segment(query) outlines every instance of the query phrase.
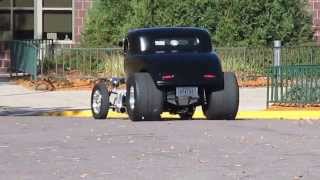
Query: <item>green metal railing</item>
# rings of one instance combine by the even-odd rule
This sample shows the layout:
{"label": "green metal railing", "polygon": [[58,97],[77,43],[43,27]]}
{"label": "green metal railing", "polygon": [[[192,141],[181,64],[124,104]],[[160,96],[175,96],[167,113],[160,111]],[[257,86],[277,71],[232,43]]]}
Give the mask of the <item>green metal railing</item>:
{"label": "green metal railing", "polygon": [[44,75],[43,68],[44,59],[52,58],[52,57],[54,53],[54,41],[51,39],[27,39],[29,40],[24,40],[22,41],[28,44],[34,45],[38,50],[37,57],[37,70],[40,74],[42,76]]}
{"label": "green metal railing", "polygon": [[[112,76],[123,75],[123,59],[120,48],[66,48],[54,46],[53,40],[25,40],[23,41],[12,41],[13,44],[20,44],[18,48],[26,48],[23,52],[25,53],[31,51],[26,49],[37,48],[37,57],[36,70],[39,75],[53,75],[62,77],[71,72],[76,72],[83,76],[91,77],[100,76]],[[236,73],[239,79],[244,80],[249,80],[258,77],[267,77],[267,68],[274,66],[274,49],[266,47],[220,47],[215,49],[215,52],[219,55],[224,71],[231,71]],[[281,65],[317,64],[320,64],[320,48],[315,46],[309,47],[281,47]],[[13,52],[15,58],[20,57],[20,60],[16,61],[18,63],[13,63],[13,66],[28,64],[29,67],[31,63],[34,67],[34,62],[25,57],[21,59],[21,57],[14,52],[17,52],[21,54],[22,50],[18,50],[16,46]],[[32,73],[34,77],[35,71],[33,67]],[[20,69],[14,67],[12,69]],[[29,54],[28,54],[28,56],[34,56]],[[30,67],[29,68],[28,72],[30,72]]]}
{"label": "green metal railing", "polygon": [[[62,76],[71,71],[77,71],[85,76],[108,75],[123,75],[123,59],[120,48],[56,48],[49,52],[48,53],[45,48],[40,48],[40,52],[47,52],[41,54],[51,55],[41,58],[45,60],[40,62],[43,74],[54,73],[57,75]],[[257,48],[251,47],[238,47],[226,48],[220,47],[222,48],[216,48],[215,51],[221,59],[222,66],[224,71],[229,71],[236,72],[238,78],[244,80],[253,79],[257,77],[267,77],[267,68],[273,66],[274,64],[273,48],[261,47]],[[320,59],[320,53],[315,53],[317,49],[314,47],[284,47],[282,50],[282,65],[299,64],[311,64]]]}
{"label": "green metal railing", "polygon": [[[274,49],[266,47],[232,47],[228,48],[220,47],[215,50],[221,59],[222,64],[224,71],[231,71],[236,73],[239,79],[245,80],[252,79],[256,77],[267,77],[267,68],[274,66]],[[319,46],[299,46],[295,47],[281,47],[281,65],[307,65],[320,64],[320,50]]]}
{"label": "green metal railing", "polygon": [[24,39],[26,40],[22,40],[22,41],[35,46],[38,48],[51,48],[54,44],[54,40],[52,39]]}
{"label": "green metal railing", "polygon": [[320,65],[288,65],[286,66],[282,66],[272,67],[268,68],[268,77],[267,100],[267,106],[275,103],[278,104],[282,103],[289,104],[301,105],[314,104],[320,104]]}
{"label": "green metal railing", "polygon": [[82,77],[93,77],[91,78],[101,77],[122,76],[124,75],[123,68],[123,58],[121,49],[117,48],[56,48],[52,56],[45,57],[42,64],[41,64],[44,74],[49,75],[53,75],[57,77],[64,77],[71,74],[77,74]]}
{"label": "green metal railing", "polygon": [[26,42],[20,41],[12,41],[8,44],[10,44],[10,54],[11,62],[10,69],[11,73],[17,73],[21,72],[30,74],[32,76],[32,80],[37,78],[37,62],[38,48],[32,44]]}
{"label": "green metal railing", "polygon": [[222,66],[224,71],[228,71],[235,72],[239,78],[244,79],[249,79],[261,76],[266,76],[266,68],[273,64],[273,48],[261,47],[256,48],[252,47],[234,47],[226,48],[220,47],[222,48],[216,48],[215,50],[219,56],[221,60]]}
{"label": "green metal railing", "polygon": [[320,64],[320,47],[318,46],[301,46],[299,47],[285,47],[281,48],[281,61],[282,65],[307,65]]}
{"label": "green metal railing", "polygon": [[[123,68],[123,63],[122,48],[55,48],[53,57],[46,57],[41,66],[45,74],[53,74],[62,77],[71,72],[77,72],[83,76],[91,77],[100,76],[113,76],[124,75]],[[238,76],[240,76],[245,79],[259,76],[266,76],[265,69],[272,64],[272,48],[217,48],[216,51],[222,60],[223,70],[236,72]]]}

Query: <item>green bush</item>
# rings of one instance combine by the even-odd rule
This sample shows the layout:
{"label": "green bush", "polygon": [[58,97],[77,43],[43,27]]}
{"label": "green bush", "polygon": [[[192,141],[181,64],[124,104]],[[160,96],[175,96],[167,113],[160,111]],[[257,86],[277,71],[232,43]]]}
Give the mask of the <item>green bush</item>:
{"label": "green bush", "polygon": [[263,46],[270,45],[273,40],[282,40],[284,43],[293,44],[312,41],[311,14],[308,7],[308,0],[183,0],[179,1],[157,0],[129,0],[125,1],[111,0],[96,0],[94,5],[90,12],[86,22],[86,26],[82,38],[84,46],[98,46],[103,47],[116,45],[129,29],[158,26],[193,26],[207,28],[212,35],[215,46]]}
{"label": "green bush", "polygon": [[298,85],[291,87],[285,94],[283,99],[281,100],[284,102],[289,102],[294,103],[292,102],[305,104],[312,103],[319,103],[320,101],[320,89],[317,87],[305,87],[301,85]]}

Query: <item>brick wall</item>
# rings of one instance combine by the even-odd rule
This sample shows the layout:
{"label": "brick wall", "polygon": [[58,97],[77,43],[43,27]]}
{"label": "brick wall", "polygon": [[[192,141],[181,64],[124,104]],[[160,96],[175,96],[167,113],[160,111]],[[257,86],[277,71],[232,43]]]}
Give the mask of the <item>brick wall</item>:
{"label": "brick wall", "polygon": [[75,41],[77,44],[80,40],[81,34],[84,28],[85,21],[85,17],[88,11],[88,10],[92,5],[93,0],[75,0],[75,14],[74,25]]}
{"label": "brick wall", "polygon": [[314,34],[314,38],[318,41],[320,41],[320,0],[309,0],[310,5],[313,12],[313,28],[315,33]]}
{"label": "brick wall", "polygon": [[8,44],[5,42],[0,42],[0,73],[6,73],[8,70],[8,68],[10,64],[10,51],[8,47]]}

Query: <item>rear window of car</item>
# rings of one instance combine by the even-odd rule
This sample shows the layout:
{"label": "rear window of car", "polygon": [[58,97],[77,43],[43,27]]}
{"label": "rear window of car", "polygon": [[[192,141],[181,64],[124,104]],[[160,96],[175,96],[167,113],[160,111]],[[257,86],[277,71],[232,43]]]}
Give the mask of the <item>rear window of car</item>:
{"label": "rear window of car", "polygon": [[173,37],[171,38],[164,38],[154,39],[152,43],[153,48],[152,49],[153,52],[158,53],[167,53],[186,52],[194,52],[198,51],[200,44],[200,39],[196,37],[181,37],[177,38]]}

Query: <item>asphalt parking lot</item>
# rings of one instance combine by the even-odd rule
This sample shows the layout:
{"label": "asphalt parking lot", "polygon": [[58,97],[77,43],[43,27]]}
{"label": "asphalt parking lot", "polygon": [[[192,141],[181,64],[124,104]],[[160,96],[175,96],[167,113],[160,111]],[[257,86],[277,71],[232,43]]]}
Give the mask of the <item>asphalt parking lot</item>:
{"label": "asphalt parking lot", "polygon": [[256,120],[246,121],[170,121],[148,122],[132,122],[128,120],[115,120],[97,121],[89,119],[54,117],[0,117],[1,124],[0,129],[0,179],[7,180],[29,180],[42,179],[51,180],[62,179],[71,180],[86,179],[111,180],[145,179],[194,180],[214,179],[225,180],[301,180],[320,180],[320,154],[319,131],[320,123],[316,121],[260,121]]}

